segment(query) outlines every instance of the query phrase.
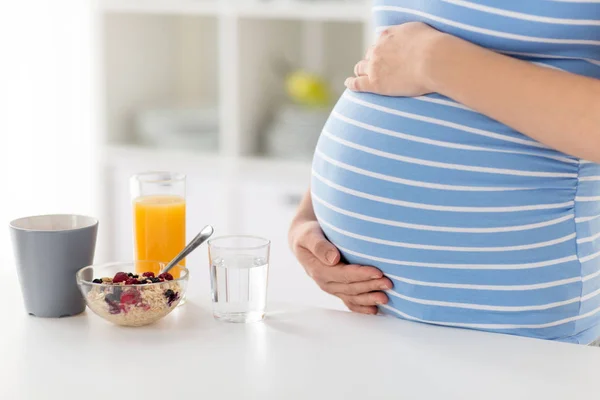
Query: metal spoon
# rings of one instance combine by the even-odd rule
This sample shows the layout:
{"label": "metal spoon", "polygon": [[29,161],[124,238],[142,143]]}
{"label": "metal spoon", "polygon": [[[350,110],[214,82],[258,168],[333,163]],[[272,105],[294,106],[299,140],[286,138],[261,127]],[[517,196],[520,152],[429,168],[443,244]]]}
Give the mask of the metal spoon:
{"label": "metal spoon", "polygon": [[213,226],[207,225],[202,230],[181,252],[166,265],[160,273],[165,273],[169,271],[192,252],[209,238],[214,232]]}

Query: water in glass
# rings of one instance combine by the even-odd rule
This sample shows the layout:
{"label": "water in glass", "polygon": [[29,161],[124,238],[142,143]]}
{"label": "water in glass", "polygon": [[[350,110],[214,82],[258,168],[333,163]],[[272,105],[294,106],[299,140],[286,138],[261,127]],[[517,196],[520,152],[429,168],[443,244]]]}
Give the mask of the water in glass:
{"label": "water in glass", "polygon": [[212,260],[211,267],[211,278],[213,306],[213,311],[216,318],[228,321],[239,322],[255,322],[263,319],[265,313],[268,276],[268,259],[251,255],[239,254],[232,254],[225,258],[219,257]]}

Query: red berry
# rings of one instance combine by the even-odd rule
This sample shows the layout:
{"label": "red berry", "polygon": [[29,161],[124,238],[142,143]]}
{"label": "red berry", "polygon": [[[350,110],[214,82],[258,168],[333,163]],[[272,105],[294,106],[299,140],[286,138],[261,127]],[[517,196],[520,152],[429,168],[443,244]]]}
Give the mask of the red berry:
{"label": "red berry", "polygon": [[113,279],[113,283],[118,283],[127,281],[129,278],[128,274],[123,272],[119,272],[117,273],[116,273]]}
{"label": "red berry", "polygon": [[122,293],[120,300],[121,304],[128,305],[134,305],[141,301],[141,296],[138,290],[132,289],[128,289],[128,290]]}
{"label": "red berry", "polygon": [[159,278],[163,278],[165,280],[169,281],[173,280],[173,276],[170,273],[166,272],[166,273],[161,274],[160,273]]}
{"label": "red berry", "polygon": [[145,277],[151,277],[149,278],[155,277],[155,274],[152,272],[144,272],[142,275]]}
{"label": "red berry", "polygon": [[137,279],[133,278],[128,278],[125,282],[126,285],[131,285],[138,284],[141,282]]}

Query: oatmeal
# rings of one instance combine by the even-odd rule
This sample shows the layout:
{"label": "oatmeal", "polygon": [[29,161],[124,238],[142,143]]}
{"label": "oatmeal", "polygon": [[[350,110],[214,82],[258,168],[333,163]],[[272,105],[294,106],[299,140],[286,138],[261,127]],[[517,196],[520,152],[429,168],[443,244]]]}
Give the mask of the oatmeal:
{"label": "oatmeal", "polygon": [[153,323],[169,313],[180,301],[180,287],[170,274],[162,274],[157,277],[151,272],[138,275],[119,272],[112,278],[97,278],[92,281],[96,285],[92,285],[86,296],[89,307],[100,316],[118,325],[131,326],[141,326]]}

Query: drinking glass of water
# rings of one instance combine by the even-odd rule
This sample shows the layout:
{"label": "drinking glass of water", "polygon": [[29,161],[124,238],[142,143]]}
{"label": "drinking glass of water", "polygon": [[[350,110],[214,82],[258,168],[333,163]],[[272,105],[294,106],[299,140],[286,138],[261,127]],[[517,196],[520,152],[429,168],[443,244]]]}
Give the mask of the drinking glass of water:
{"label": "drinking glass of water", "polygon": [[267,291],[270,244],[269,240],[253,236],[226,236],[212,239],[208,241],[211,278],[211,290],[213,305],[213,314],[216,319],[231,322],[254,322],[262,320],[265,314]]}

